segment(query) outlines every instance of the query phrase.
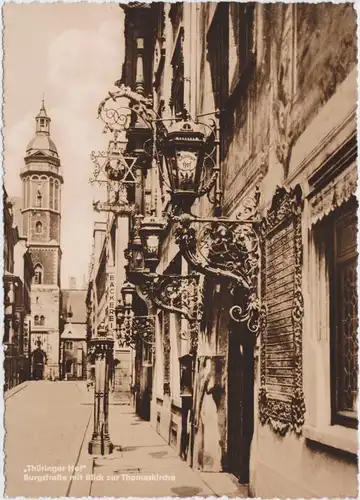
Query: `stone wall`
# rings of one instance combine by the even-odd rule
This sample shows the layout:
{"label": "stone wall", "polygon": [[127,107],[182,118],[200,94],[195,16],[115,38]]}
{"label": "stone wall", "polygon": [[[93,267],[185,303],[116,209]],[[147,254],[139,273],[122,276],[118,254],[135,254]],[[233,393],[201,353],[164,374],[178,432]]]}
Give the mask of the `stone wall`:
{"label": "stone wall", "polygon": [[38,262],[43,268],[43,284],[48,285],[57,285],[58,281],[58,261],[60,257],[58,248],[38,247],[31,247],[31,255],[35,266]]}

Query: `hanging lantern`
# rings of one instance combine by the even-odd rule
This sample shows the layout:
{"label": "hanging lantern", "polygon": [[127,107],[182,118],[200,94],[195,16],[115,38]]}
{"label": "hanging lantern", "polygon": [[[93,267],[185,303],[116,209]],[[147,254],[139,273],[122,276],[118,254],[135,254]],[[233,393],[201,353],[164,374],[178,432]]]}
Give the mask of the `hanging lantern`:
{"label": "hanging lantern", "polygon": [[186,115],[185,119],[175,122],[170,128],[165,140],[164,151],[172,198],[174,203],[183,206],[190,207],[199,194],[205,152],[206,140],[205,134],[201,131],[201,127],[190,119],[189,115]]}
{"label": "hanging lantern", "polygon": [[134,216],[133,223],[133,228],[132,235],[129,242],[128,247],[125,251],[125,256],[129,263],[127,267],[128,274],[132,275],[136,275],[138,273],[143,273],[145,270],[145,265],[144,252],[143,245],[141,240],[139,231],[141,223],[143,216],[139,214]]}
{"label": "hanging lantern", "polygon": [[125,308],[121,301],[122,300],[118,300],[118,304],[116,305],[115,310],[116,321],[117,325],[120,325],[123,318],[124,318]]}
{"label": "hanging lantern", "polygon": [[133,300],[134,296],[136,292],[136,286],[129,282],[125,282],[122,287],[121,289],[121,293],[123,301],[124,307],[125,309],[129,310],[132,308]]}
{"label": "hanging lantern", "polygon": [[145,263],[146,267],[148,267],[151,272],[155,272],[155,271],[160,259],[159,255],[160,249],[160,238],[163,231],[165,227],[165,222],[155,218],[145,219],[139,230],[143,246]]}
{"label": "hanging lantern", "polygon": [[104,322],[101,322],[98,327],[97,330],[97,336],[100,337],[106,337],[108,332],[107,328],[106,327]]}

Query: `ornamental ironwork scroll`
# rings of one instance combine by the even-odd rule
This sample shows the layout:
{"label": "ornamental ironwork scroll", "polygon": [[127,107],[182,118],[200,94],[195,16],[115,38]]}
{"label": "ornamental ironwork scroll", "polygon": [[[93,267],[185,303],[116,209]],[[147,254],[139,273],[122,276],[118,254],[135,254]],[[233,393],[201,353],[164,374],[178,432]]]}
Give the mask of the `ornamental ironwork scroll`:
{"label": "ornamental ironwork scroll", "polygon": [[305,407],[303,389],[302,362],[302,320],[304,311],[302,291],[302,234],[301,230],[302,212],[302,193],[299,185],[289,192],[283,188],[277,188],[270,210],[262,222],[261,233],[262,255],[262,303],[260,323],[261,335],[259,411],[260,421],[263,425],[268,423],[277,434],[284,435],[289,431],[301,434],[304,421]]}
{"label": "ornamental ironwork scroll", "polygon": [[259,333],[259,317],[260,309],[259,286],[260,250],[258,233],[260,221],[258,211],[259,193],[257,189],[255,196],[246,198],[243,203],[243,210],[234,219],[224,218],[197,218],[192,215],[184,214],[177,217],[171,217],[172,220],[180,223],[176,231],[176,241],[180,247],[180,251],[192,268],[205,275],[211,275],[219,279],[227,281],[232,292],[238,289],[242,290],[242,303],[231,307],[230,314],[233,320],[237,322],[245,322],[250,332]]}
{"label": "ornamental ironwork scroll", "polygon": [[124,314],[121,319],[116,334],[117,339],[121,347],[127,346],[135,349],[141,341],[149,346],[150,350],[154,353],[155,345],[155,316],[136,316]]}
{"label": "ornamental ironwork scroll", "polygon": [[[203,311],[202,287],[200,281],[200,275],[194,273],[186,276],[176,275],[158,275],[148,276],[144,275],[141,289],[144,295],[157,307],[167,312],[179,314],[189,321],[189,334],[191,345],[191,351],[194,355],[197,349],[199,324],[202,317]],[[184,332],[182,332],[182,338],[184,338]]]}

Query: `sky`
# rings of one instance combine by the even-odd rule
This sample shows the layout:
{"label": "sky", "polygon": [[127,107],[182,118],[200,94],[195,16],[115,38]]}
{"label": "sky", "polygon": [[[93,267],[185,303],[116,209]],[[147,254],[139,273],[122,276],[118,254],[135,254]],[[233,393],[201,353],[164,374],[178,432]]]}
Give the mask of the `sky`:
{"label": "sky", "polygon": [[114,82],[121,77],[121,70],[124,57],[123,12],[117,3],[76,3],[53,3],[7,4],[3,5],[4,47],[3,83],[4,87],[3,129],[4,143],[4,181],[9,197],[21,196],[20,170],[24,164],[26,146],[35,134],[35,117],[40,108],[43,95],[47,112],[51,119],[51,136],[57,147],[61,161],[64,180],[62,188],[62,224],[61,237],[62,257],[61,280],[63,289],[67,287],[71,276],[76,278],[78,286],[82,284],[83,276],[87,278],[92,246],[93,223],[100,217],[93,211],[92,202],[100,197],[88,182],[94,168],[90,159],[91,151],[105,148],[110,137],[102,133],[104,125],[97,117],[98,103],[106,97],[109,90],[114,90]]}

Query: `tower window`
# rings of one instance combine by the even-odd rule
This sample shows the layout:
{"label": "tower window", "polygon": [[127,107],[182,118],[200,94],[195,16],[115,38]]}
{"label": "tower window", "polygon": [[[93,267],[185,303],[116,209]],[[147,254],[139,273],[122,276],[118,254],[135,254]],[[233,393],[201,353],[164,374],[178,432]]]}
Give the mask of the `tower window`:
{"label": "tower window", "polygon": [[40,119],[40,126],[43,127],[45,126],[45,119]]}
{"label": "tower window", "polygon": [[42,207],[42,196],[40,191],[38,188],[36,199],[36,207]]}
{"label": "tower window", "polygon": [[43,269],[41,265],[39,264],[38,263],[35,267],[34,282],[34,284],[42,284],[43,280]]}
{"label": "tower window", "polygon": [[40,320],[38,315],[35,315],[34,320],[35,327],[36,325],[37,327],[40,323]]}
{"label": "tower window", "polygon": [[41,234],[43,231],[43,226],[41,222],[39,221],[37,222],[36,223],[36,233]]}
{"label": "tower window", "polygon": [[40,303],[39,302],[39,297],[36,297],[36,304]]}
{"label": "tower window", "polygon": [[50,190],[49,203],[50,209],[53,209],[54,207],[54,182],[53,178],[50,178]]}
{"label": "tower window", "polygon": [[57,211],[59,211],[60,204],[59,201],[59,183],[57,179],[55,182],[54,205],[54,209]]}
{"label": "tower window", "polygon": [[44,326],[45,320],[45,318],[42,314],[40,317],[40,325],[43,326]]}

